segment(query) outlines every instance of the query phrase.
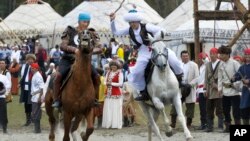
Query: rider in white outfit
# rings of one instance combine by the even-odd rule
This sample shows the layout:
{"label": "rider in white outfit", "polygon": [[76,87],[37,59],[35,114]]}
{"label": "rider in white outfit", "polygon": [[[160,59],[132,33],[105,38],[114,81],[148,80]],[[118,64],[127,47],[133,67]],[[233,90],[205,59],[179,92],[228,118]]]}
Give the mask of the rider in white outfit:
{"label": "rider in white outfit", "polygon": [[[111,24],[111,29],[113,33],[113,34],[118,35],[130,35],[130,36],[132,40],[135,45],[134,49],[138,49],[138,57],[136,63],[136,65],[130,70],[130,74],[128,76],[128,81],[133,84],[137,90],[141,91],[141,95],[134,99],[139,101],[143,100],[147,100],[149,99],[145,89],[146,89],[146,85],[144,76],[144,72],[149,61],[151,56],[150,43],[148,39],[148,33],[152,35],[153,36],[158,36],[162,33],[161,32],[165,33],[165,30],[157,26],[147,23],[149,24],[142,24],[141,22],[142,18],[140,14],[135,10],[131,10],[125,15],[124,19],[129,23],[129,27],[125,28],[126,29],[117,30],[115,24],[115,15],[114,13],[110,14]],[[183,71],[181,63],[178,59],[175,54],[172,50],[168,49],[169,63],[173,70],[176,75],[179,75],[183,73]]]}

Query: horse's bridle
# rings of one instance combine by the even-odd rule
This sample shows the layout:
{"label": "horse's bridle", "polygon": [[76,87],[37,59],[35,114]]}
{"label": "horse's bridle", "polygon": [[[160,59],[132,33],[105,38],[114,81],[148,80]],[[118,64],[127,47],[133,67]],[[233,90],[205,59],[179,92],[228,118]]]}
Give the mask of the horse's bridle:
{"label": "horse's bridle", "polygon": [[[151,60],[152,64],[153,62],[153,65],[157,66],[157,62],[156,64],[155,59],[159,57],[159,56],[163,56],[167,59],[165,60],[168,60],[168,50],[166,46],[165,45],[164,50],[166,50],[166,52],[161,52],[157,53],[154,57],[152,53]],[[171,41],[169,40],[156,40],[152,42],[151,45],[151,46],[155,43],[161,41]]]}

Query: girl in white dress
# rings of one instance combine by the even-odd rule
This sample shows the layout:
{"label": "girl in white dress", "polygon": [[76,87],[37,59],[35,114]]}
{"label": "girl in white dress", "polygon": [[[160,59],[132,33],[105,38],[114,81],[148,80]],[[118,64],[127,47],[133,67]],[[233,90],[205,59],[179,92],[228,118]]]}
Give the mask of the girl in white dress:
{"label": "girl in white dress", "polygon": [[123,84],[123,73],[119,70],[119,66],[118,62],[114,61],[112,61],[108,64],[110,65],[110,70],[111,71],[107,72],[106,77],[104,82],[107,86],[106,93],[105,92],[106,96],[104,102],[103,114],[103,118],[102,127],[105,128],[116,128],[121,129],[122,127],[122,104],[123,100],[122,97],[122,93],[121,88]]}

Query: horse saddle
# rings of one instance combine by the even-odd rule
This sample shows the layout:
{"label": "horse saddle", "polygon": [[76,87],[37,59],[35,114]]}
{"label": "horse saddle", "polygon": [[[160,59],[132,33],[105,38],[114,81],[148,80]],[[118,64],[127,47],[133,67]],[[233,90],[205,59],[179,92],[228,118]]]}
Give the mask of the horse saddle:
{"label": "horse saddle", "polygon": [[[69,74],[68,72],[67,76],[62,80],[62,83],[60,87],[60,90],[64,89],[63,88],[67,83],[73,72],[70,68]],[[52,89],[53,89],[54,85],[53,85],[55,77],[55,75],[52,75],[49,83],[49,88]]]}

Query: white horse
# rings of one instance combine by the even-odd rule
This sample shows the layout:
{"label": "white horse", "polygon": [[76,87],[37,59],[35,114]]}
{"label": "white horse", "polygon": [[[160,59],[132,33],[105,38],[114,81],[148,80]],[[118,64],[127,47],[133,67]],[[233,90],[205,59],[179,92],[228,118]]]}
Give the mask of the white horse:
{"label": "white horse", "polygon": [[[157,40],[148,35],[150,40],[152,44],[152,53],[151,60],[155,66],[153,72],[152,76],[147,86],[148,92],[152,99],[153,106],[144,102],[139,102],[142,109],[146,115],[148,120],[148,141],[152,140],[151,133],[152,135],[152,128],[161,141],[164,141],[160,133],[159,127],[157,126],[156,121],[158,119],[159,113],[163,115],[164,124],[166,129],[166,135],[169,137],[173,135],[172,127],[170,127],[170,123],[165,111],[165,105],[169,104],[173,104],[175,108],[180,122],[184,130],[185,135],[187,141],[191,141],[193,138],[188,128],[187,127],[185,118],[182,109],[181,96],[177,79],[175,75],[171,69],[168,63],[168,49],[165,44],[161,40]],[[134,89],[133,96],[137,96],[138,92]]]}

